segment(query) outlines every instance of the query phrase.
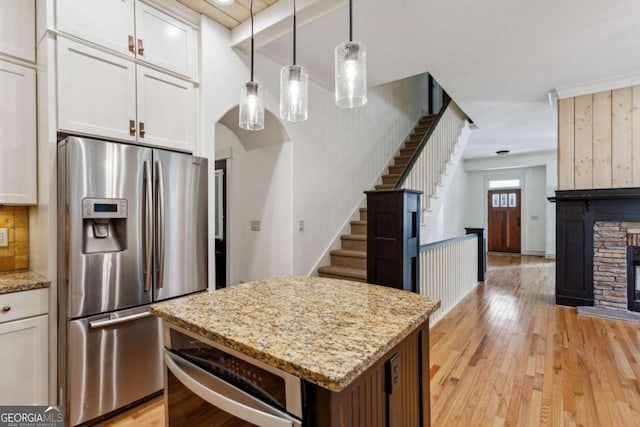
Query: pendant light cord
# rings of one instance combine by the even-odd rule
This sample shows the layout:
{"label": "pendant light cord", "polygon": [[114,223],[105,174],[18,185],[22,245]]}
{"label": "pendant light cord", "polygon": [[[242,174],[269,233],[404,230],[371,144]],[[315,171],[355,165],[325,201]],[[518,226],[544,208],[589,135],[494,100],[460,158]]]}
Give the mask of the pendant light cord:
{"label": "pendant light cord", "polygon": [[293,0],[293,65],[296,65],[296,2],[297,1]]}
{"label": "pendant light cord", "polygon": [[254,30],[253,9],[253,0],[251,0],[250,6],[251,24],[251,82],[255,81],[254,80]]}
{"label": "pendant light cord", "polygon": [[350,42],[353,42],[353,29],[352,10],[352,0],[349,0],[349,38]]}

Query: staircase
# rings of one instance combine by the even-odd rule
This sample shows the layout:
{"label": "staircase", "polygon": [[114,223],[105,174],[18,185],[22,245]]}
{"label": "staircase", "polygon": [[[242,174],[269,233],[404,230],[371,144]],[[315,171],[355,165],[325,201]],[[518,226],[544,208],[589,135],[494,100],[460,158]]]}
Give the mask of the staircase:
{"label": "staircase", "polygon": [[[318,271],[320,277],[333,278],[363,282],[367,282],[367,262],[366,258],[367,244],[367,213],[366,208],[360,208],[359,220],[350,221],[351,233],[341,236],[341,249],[337,249],[330,252],[331,260],[331,265],[320,267]],[[375,190],[394,189],[398,180],[404,172],[423,139],[434,123],[437,115],[429,115],[421,118],[393,161],[388,167],[388,173],[381,176],[381,184],[375,185]]]}

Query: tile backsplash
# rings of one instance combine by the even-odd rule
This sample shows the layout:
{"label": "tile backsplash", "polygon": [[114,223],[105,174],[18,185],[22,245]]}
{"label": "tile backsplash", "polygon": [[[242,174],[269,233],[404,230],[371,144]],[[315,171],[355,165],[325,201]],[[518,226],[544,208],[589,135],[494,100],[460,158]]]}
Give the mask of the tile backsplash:
{"label": "tile backsplash", "polygon": [[29,266],[28,256],[29,228],[28,220],[29,216],[28,207],[0,206],[0,228],[8,228],[8,241],[9,245],[6,247],[0,247],[0,271],[6,271],[22,269],[27,269]]}

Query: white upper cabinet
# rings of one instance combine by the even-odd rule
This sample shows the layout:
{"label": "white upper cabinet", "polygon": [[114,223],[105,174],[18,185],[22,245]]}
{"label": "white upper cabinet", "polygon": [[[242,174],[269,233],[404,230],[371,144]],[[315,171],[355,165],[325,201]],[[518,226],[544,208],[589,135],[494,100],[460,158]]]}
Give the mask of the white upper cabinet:
{"label": "white upper cabinet", "polygon": [[197,108],[196,91],[193,83],[134,63],[129,60],[59,37],[58,45],[58,129],[66,132],[104,137],[190,152],[194,152],[197,136]]}
{"label": "white upper cabinet", "polygon": [[139,142],[185,151],[194,151],[197,129],[196,96],[193,84],[141,66],[137,66],[137,85],[138,89],[137,106],[139,126]]}
{"label": "white upper cabinet", "polygon": [[193,77],[195,68],[195,33],[192,27],[142,2],[137,2],[136,7],[136,22],[137,52],[138,58],[160,67],[186,76]]}
{"label": "white upper cabinet", "polygon": [[156,66],[190,78],[195,77],[196,45],[196,31],[189,25],[141,1],[127,0],[57,0],[57,27],[60,31],[143,61]]}
{"label": "white upper cabinet", "polygon": [[56,4],[57,10],[57,26],[58,30],[118,52],[133,56],[135,47],[134,40],[135,36],[134,21],[134,0],[57,0]]}
{"label": "white upper cabinet", "polygon": [[81,133],[132,141],[136,141],[136,106],[135,63],[60,37],[58,41],[58,128],[65,131]]}
{"label": "white upper cabinet", "polygon": [[0,0],[0,53],[20,58],[35,63],[35,0]]}
{"label": "white upper cabinet", "polygon": [[37,203],[36,160],[36,95],[35,70],[5,62],[0,60],[0,133],[1,137],[0,142],[0,204],[33,204]]}

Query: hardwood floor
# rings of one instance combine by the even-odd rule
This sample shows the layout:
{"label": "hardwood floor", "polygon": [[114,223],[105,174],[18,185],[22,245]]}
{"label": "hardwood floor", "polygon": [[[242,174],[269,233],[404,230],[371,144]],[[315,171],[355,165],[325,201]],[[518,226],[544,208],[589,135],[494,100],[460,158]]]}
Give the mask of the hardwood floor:
{"label": "hardwood floor", "polygon": [[[574,308],[554,306],[554,281],[555,263],[542,258],[490,255],[488,281],[481,285],[431,330],[431,364],[432,426],[563,426],[640,426],[640,324],[579,316]],[[100,426],[135,427],[163,426],[163,401],[156,399],[140,409],[130,411],[104,423]]]}
{"label": "hardwood floor", "polygon": [[491,256],[488,280],[437,324],[431,331],[431,359],[432,425],[437,426],[466,426],[487,425],[534,426],[543,425],[626,426],[640,425],[640,324],[578,316],[575,308],[554,306],[554,263],[534,257]]}

